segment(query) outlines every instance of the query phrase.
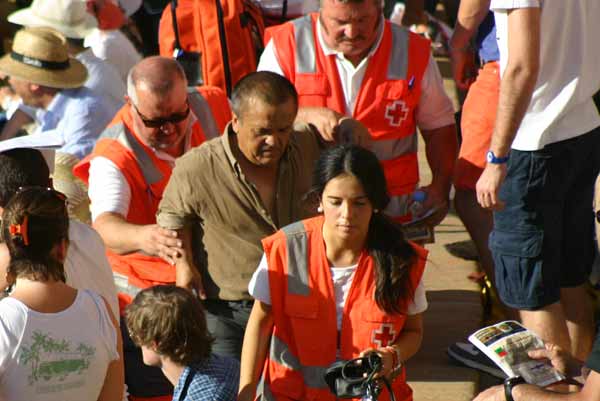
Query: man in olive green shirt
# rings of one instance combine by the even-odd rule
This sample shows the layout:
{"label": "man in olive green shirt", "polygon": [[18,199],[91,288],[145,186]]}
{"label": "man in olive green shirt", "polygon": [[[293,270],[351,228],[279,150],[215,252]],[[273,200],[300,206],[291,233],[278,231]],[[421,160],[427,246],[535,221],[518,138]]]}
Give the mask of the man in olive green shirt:
{"label": "man in olive green shirt", "polygon": [[[209,329],[216,339],[214,346],[215,352],[239,358],[246,324],[253,302],[246,287],[262,256],[261,239],[277,231],[280,227],[315,214],[317,204],[303,198],[311,186],[313,166],[330,137],[323,138],[315,128],[309,125],[294,125],[298,108],[297,95],[293,85],[284,77],[268,72],[257,72],[247,76],[238,83],[232,95],[233,118],[222,136],[190,151],[178,160],[159,207],[157,222],[163,227],[180,231],[185,253],[176,263],[178,285],[195,289],[204,301]],[[354,120],[344,118],[333,131],[349,140],[360,142],[369,136],[366,129]]]}

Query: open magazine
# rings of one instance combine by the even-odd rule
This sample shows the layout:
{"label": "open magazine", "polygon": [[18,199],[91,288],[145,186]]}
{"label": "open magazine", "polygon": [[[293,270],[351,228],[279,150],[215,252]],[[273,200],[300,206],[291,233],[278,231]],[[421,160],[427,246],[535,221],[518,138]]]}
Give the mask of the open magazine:
{"label": "open magazine", "polygon": [[469,341],[483,352],[510,377],[520,375],[529,383],[543,387],[565,379],[563,375],[556,371],[548,360],[533,360],[528,355],[528,351],[544,347],[543,341],[535,334],[516,321],[505,321],[483,328],[475,332],[469,337]]}

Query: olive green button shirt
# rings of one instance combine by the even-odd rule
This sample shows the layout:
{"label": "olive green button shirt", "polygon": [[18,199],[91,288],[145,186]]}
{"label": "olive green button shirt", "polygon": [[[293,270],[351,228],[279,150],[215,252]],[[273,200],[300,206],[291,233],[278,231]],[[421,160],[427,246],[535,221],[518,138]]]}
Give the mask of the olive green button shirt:
{"label": "olive green button shirt", "polygon": [[157,213],[157,223],[163,227],[177,230],[191,225],[194,233],[193,240],[194,258],[202,276],[207,298],[227,300],[251,299],[247,288],[249,280],[257,267],[263,253],[261,239],[274,233],[281,227],[315,214],[317,204],[310,205],[304,196],[310,188],[313,168],[322,148],[321,140],[317,132],[306,125],[296,125],[287,148],[280,162],[275,196],[274,217],[267,211],[254,185],[246,179],[231,149],[231,136],[235,134],[229,125],[221,137],[213,139],[190,151],[177,160]]}

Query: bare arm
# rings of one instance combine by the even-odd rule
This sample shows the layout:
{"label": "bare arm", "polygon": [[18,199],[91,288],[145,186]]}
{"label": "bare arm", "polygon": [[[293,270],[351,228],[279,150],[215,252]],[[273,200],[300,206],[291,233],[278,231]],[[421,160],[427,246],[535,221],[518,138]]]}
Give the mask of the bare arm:
{"label": "bare arm", "polygon": [[[588,377],[581,391],[567,394],[548,391],[533,385],[526,384],[518,385],[513,388],[512,394],[515,401],[600,401],[600,374],[593,371]],[[504,389],[503,386],[494,386],[479,394],[474,401],[505,401]]]}
{"label": "bare arm", "polygon": [[122,341],[119,325],[110,308],[109,304],[104,300],[105,305],[116,332],[118,359],[113,361],[109,364],[102,389],[98,398],[98,401],[120,401],[124,399],[124,365]]}
{"label": "bare arm", "polygon": [[11,117],[7,122],[3,128],[0,134],[0,140],[4,140],[13,138],[24,125],[32,123],[34,121],[31,117],[21,110],[17,109]]}
{"label": "bare arm", "polygon": [[271,310],[271,306],[256,299],[246,329],[243,344],[241,359],[240,382],[239,388],[238,401],[252,401],[255,397],[255,392],[260,373],[263,367],[266,356],[273,327],[273,319]]}
{"label": "bare arm", "polygon": [[202,299],[206,299],[206,294],[202,283],[202,279],[198,269],[194,261],[192,245],[192,231],[190,227],[186,227],[177,231],[177,234],[182,243],[180,256],[175,259],[176,273],[176,285],[185,288],[196,291],[198,296]]}
{"label": "bare arm", "polygon": [[127,222],[124,217],[119,214],[110,212],[106,212],[99,215],[93,222],[93,226],[98,232],[104,241],[106,246],[112,251],[118,254],[126,254],[134,252],[142,252],[152,256],[158,256],[164,259],[169,263],[174,264],[174,259],[180,254],[182,245],[175,231],[162,228],[155,224],[149,225],[138,225]]}
{"label": "bare arm", "polygon": [[425,141],[426,149],[426,156],[432,172],[432,183],[423,189],[427,191],[427,198],[424,204],[426,210],[435,208],[436,212],[431,220],[433,226],[440,223],[447,213],[449,194],[454,166],[456,161],[458,144],[457,141],[456,126],[454,124],[431,130],[423,130],[422,135]]}
{"label": "bare arm", "polygon": [[474,61],[474,50],[469,46],[471,39],[479,26],[489,12],[490,0],[461,0],[457,20],[449,46],[454,78],[457,85],[461,90],[466,90],[473,80],[476,74],[476,69]]}
{"label": "bare arm", "polygon": [[[523,8],[509,11],[508,18],[508,64],[502,76],[498,109],[495,127],[492,137],[490,148],[498,158],[508,155],[514,138],[529,105],[537,79],[539,70],[540,34],[540,16],[541,12],[539,8]],[[499,209],[503,207],[497,196],[499,188],[504,179],[506,172],[506,165],[488,163],[477,184],[477,194],[480,205],[485,208],[492,209]]]}

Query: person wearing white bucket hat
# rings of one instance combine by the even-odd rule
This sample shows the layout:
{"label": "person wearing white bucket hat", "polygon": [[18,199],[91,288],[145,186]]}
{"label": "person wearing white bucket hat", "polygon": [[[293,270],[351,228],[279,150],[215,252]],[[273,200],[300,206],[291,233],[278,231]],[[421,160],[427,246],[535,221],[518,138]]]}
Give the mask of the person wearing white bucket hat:
{"label": "person wearing white bucket hat", "polygon": [[[130,39],[119,29],[100,28],[101,24],[99,21],[99,27],[95,29],[85,38],[84,45],[91,48],[97,57],[108,62],[116,68],[124,82],[126,82],[127,75],[130,69],[142,59],[136,48]],[[117,3],[122,10],[126,19],[138,9],[141,4],[141,0],[122,0]],[[100,2],[99,0],[90,0],[96,4]],[[97,14],[98,21],[102,18]]]}
{"label": "person wearing white bucket hat", "polygon": [[7,18],[9,22],[27,27],[46,27],[54,29],[66,37],[69,54],[85,65],[88,71],[88,78],[84,85],[105,97],[113,105],[115,113],[124,103],[124,96],[126,91],[125,82],[116,68],[109,63],[95,56],[91,48],[84,48],[84,38],[94,31],[97,25],[96,18],[87,11],[85,0],[34,0],[30,7],[22,9],[11,14]]}

